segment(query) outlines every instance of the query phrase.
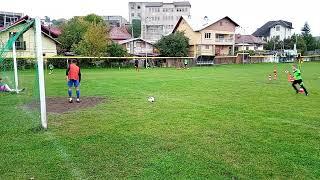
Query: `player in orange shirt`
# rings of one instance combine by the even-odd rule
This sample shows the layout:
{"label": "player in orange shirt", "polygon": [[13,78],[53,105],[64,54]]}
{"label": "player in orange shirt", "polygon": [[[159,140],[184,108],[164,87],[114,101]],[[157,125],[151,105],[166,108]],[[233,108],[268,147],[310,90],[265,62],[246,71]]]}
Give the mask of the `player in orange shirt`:
{"label": "player in orange shirt", "polygon": [[68,87],[69,103],[71,103],[73,102],[72,95],[72,87],[74,86],[76,89],[76,93],[77,97],[76,102],[79,103],[80,103],[80,91],[79,87],[81,80],[81,73],[80,68],[76,65],[77,61],[76,59],[72,59],[71,63],[68,68],[66,72],[66,78],[68,83]]}

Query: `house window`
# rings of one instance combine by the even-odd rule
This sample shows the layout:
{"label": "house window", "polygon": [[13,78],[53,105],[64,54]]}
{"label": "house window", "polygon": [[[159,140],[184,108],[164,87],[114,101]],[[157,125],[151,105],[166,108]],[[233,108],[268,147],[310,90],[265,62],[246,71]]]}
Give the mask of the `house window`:
{"label": "house window", "polygon": [[138,13],[138,17],[142,18],[141,17],[141,13]]}
{"label": "house window", "polygon": [[220,26],[224,25],[223,24],[222,20],[220,23]]}
{"label": "house window", "polygon": [[134,13],[132,13],[131,16],[134,17]]}
{"label": "house window", "polygon": [[205,45],[205,49],[208,49],[206,50],[210,49],[210,46],[209,45]]}
{"label": "house window", "polygon": [[131,6],[131,9],[134,9],[134,6]]}
{"label": "house window", "polygon": [[141,9],[140,5],[139,7],[138,5],[137,9]]}
{"label": "house window", "polygon": [[[26,41],[23,41],[23,35],[20,35],[16,41],[15,43],[16,49],[17,50],[26,50]],[[16,32],[9,32],[9,38],[10,38],[16,35]]]}
{"label": "house window", "polygon": [[280,26],[276,26],[276,31],[280,31]]}
{"label": "house window", "polygon": [[205,33],[205,39],[211,39],[211,33]]}

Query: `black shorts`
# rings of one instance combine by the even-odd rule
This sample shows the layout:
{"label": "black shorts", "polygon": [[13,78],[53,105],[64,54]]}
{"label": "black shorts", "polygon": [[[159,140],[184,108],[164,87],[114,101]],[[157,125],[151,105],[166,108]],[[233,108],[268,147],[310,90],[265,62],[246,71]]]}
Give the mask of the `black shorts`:
{"label": "black shorts", "polygon": [[292,84],[299,84],[299,85],[303,84],[303,83],[302,79],[298,80],[294,80]]}

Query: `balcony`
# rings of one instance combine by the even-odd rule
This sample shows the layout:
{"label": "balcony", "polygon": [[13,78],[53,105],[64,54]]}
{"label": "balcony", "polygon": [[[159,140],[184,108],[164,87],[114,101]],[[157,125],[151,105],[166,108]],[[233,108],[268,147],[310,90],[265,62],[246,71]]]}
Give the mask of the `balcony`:
{"label": "balcony", "polygon": [[215,42],[222,43],[233,43],[234,41],[234,39],[218,38],[216,38]]}

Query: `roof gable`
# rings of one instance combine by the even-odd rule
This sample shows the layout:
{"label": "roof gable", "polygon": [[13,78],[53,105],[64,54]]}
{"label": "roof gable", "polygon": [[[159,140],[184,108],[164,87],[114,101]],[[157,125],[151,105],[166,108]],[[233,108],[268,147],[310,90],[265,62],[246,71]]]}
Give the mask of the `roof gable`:
{"label": "roof gable", "polygon": [[292,29],[293,29],[292,24],[292,23],[287,21],[281,20],[277,20],[279,21],[270,21],[266,23],[261,27],[255,31],[252,35],[258,37],[265,37],[270,35],[270,28],[271,28],[277,25],[280,25],[287,28]]}
{"label": "roof gable", "polygon": [[198,19],[197,20],[195,19],[190,18],[190,16],[181,16],[174,29],[173,32],[175,32],[179,26],[182,21],[184,19],[194,32],[197,32],[202,30],[224,19],[226,19],[232,23],[236,26],[240,26],[237,23],[227,16],[218,20],[214,21],[209,20],[205,20],[203,19],[202,21]]}
{"label": "roof gable", "polygon": [[249,44],[266,44],[266,42],[259,38],[252,35],[243,35],[237,34],[236,36],[235,43],[238,44],[244,44],[242,43]]}
{"label": "roof gable", "polygon": [[113,40],[123,40],[130,39],[132,37],[125,28],[121,27],[112,27],[109,32],[110,39]]}
{"label": "roof gable", "polygon": [[[61,44],[60,42],[55,39],[56,38],[61,34],[56,33],[42,25],[41,26],[41,30],[42,34],[55,42],[55,43],[60,44]],[[5,28],[0,29],[0,33],[3,32],[9,31],[11,28],[12,30],[12,28],[24,23],[27,23],[28,20],[32,20],[31,19],[30,17],[26,15],[26,16],[23,17],[9,26]]]}
{"label": "roof gable", "polygon": [[152,45],[154,44],[152,43],[151,42],[141,38],[132,38],[134,39],[129,39],[120,41],[117,43],[121,44],[125,44],[130,42],[141,41],[145,42]]}

